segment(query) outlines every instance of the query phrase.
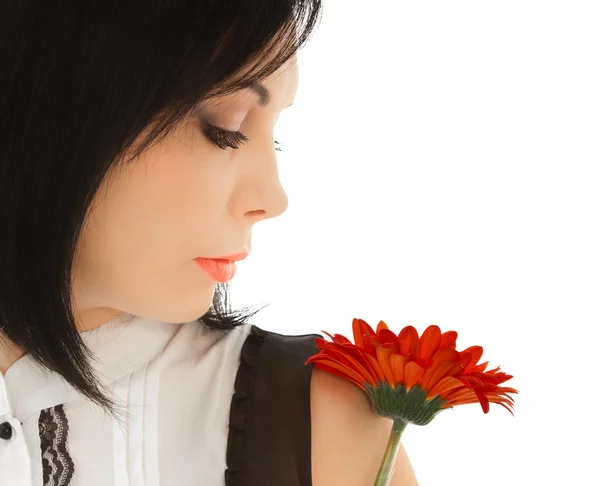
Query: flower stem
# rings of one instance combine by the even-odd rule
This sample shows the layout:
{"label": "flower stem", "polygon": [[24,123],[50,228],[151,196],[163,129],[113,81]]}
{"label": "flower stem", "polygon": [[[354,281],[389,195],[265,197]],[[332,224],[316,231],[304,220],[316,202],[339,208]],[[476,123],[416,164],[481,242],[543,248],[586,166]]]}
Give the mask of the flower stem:
{"label": "flower stem", "polygon": [[391,480],[394,472],[394,467],[401,443],[401,436],[407,424],[408,423],[398,418],[393,420],[393,425],[382,462],[373,486],[389,486]]}

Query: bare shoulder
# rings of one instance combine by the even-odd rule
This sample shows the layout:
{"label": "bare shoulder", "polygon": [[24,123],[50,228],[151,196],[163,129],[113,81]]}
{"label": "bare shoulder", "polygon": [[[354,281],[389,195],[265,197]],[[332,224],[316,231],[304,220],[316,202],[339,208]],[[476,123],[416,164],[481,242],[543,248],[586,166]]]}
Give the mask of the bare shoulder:
{"label": "bare shoulder", "polygon": [[[368,397],[360,388],[348,381],[333,374],[313,367],[310,390],[312,450],[312,468],[313,486],[362,486],[373,484],[384,453],[392,426],[392,420],[376,415],[373,411]],[[419,486],[416,477],[403,445],[401,446],[396,463],[394,476],[389,486]]]}

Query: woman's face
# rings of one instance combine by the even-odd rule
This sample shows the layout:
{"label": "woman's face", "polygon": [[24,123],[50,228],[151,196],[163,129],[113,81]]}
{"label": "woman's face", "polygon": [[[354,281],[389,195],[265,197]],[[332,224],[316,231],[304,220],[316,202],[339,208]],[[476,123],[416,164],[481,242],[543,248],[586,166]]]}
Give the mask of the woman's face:
{"label": "woman's face", "polygon": [[[125,312],[168,322],[186,322],[196,319],[207,312],[212,303],[216,282],[199,268],[194,259],[200,257],[215,257],[251,250],[251,231],[257,222],[280,215],[287,209],[288,198],[279,181],[273,129],[280,112],[294,101],[298,84],[297,61],[295,57],[261,84],[270,92],[270,102],[261,107],[259,95],[249,89],[213,100],[194,118],[184,124],[171,136],[138,159],[118,169],[115,176],[102,186],[90,210],[79,242],[73,275],[74,301],[80,331],[94,329]],[[202,121],[223,129],[239,130],[250,139],[235,149],[228,147],[224,150],[212,143],[201,131]]]}

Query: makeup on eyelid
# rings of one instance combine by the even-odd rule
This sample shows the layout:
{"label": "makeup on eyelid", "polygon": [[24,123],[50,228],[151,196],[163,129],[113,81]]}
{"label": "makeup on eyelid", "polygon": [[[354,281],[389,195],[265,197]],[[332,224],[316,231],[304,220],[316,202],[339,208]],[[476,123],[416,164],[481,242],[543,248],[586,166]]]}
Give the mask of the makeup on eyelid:
{"label": "makeup on eyelid", "polygon": [[247,114],[246,112],[236,112],[232,115],[227,115],[223,117],[228,121],[226,122],[213,123],[213,124],[224,130],[235,131],[239,131],[242,123]]}
{"label": "makeup on eyelid", "polygon": [[240,126],[246,115],[246,112],[237,112],[232,115],[232,120],[229,126],[232,131],[236,131],[239,130]]}

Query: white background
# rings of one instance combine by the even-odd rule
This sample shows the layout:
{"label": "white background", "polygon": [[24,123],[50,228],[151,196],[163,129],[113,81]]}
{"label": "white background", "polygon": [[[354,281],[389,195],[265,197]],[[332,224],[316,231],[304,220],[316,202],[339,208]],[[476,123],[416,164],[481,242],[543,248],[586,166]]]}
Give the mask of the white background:
{"label": "white background", "polygon": [[459,332],[458,350],[477,344],[484,347],[483,360],[515,377],[504,385],[518,388],[514,416],[496,403],[486,415],[478,404],[463,405],[441,413],[427,427],[409,425],[402,437],[421,486],[567,485],[600,485],[598,338],[600,290],[600,157],[600,3],[576,1],[431,1],[425,2],[325,0],[322,22],[307,47],[300,52],[300,86],[295,105],[282,113],[274,132],[284,151],[278,153],[281,179],[289,198],[289,208],[281,217],[259,223],[253,230],[253,251],[231,283],[233,306],[271,303],[250,320],[262,328],[285,334],[340,333],[352,339],[351,320],[360,316],[374,327],[383,319],[395,333],[410,323],[421,333],[431,324]]}

